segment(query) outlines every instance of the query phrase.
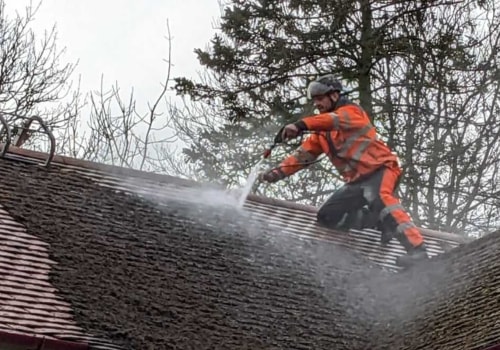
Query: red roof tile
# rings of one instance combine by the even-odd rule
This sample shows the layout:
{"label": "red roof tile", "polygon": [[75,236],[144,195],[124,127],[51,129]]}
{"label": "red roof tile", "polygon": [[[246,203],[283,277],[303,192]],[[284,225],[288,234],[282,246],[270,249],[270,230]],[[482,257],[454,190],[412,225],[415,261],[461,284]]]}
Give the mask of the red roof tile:
{"label": "red roof tile", "polygon": [[[27,233],[22,225],[13,220],[5,210],[0,207],[0,320],[1,330],[8,331],[15,331],[20,334],[43,336],[52,339],[65,339],[69,337],[82,340],[88,338],[76,324],[73,318],[71,306],[58,295],[56,289],[49,283],[49,275],[52,265],[56,263],[49,258],[47,249],[49,245],[32,235]],[[112,349],[111,345],[103,348]],[[2,344],[0,334],[0,345]]]}

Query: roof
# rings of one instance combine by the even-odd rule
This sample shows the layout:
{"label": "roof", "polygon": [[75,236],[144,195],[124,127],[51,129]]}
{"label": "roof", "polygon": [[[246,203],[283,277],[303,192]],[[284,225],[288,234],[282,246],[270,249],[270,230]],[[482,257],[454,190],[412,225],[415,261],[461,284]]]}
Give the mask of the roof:
{"label": "roof", "polygon": [[[83,343],[89,342],[96,348],[115,348],[121,344],[156,344],[155,349],[169,341],[180,345],[193,342],[227,344],[227,348],[262,348],[278,344],[290,348],[326,348],[336,343],[337,348],[360,348],[384,343],[380,336],[366,337],[370,328],[379,329],[386,338],[386,326],[372,327],[379,322],[372,315],[383,313],[382,305],[391,305],[387,297],[398,289],[384,290],[389,284],[409,287],[407,274],[393,275],[395,256],[405,253],[396,241],[382,248],[376,231],[353,232],[344,235],[315,226],[315,208],[250,195],[243,212],[227,206],[216,206],[210,194],[222,195],[219,190],[185,180],[55,156],[50,169],[26,164],[27,160],[44,159],[44,154],[12,148],[7,159],[0,162],[3,181],[0,185],[2,212],[0,254],[0,280],[14,287],[0,290],[0,330],[18,333],[41,335]],[[466,240],[456,235],[425,231],[433,257],[455,247]],[[426,315],[419,324],[437,320],[423,311],[416,313],[402,306],[403,314],[389,313],[386,324],[410,315]],[[431,281],[411,287],[427,302],[435,282]],[[484,345],[495,340],[497,325],[491,325],[485,316]],[[184,197],[213,202],[209,207],[178,201]],[[448,260],[465,251],[461,247],[441,256]],[[409,293],[405,292],[390,299],[407,303]],[[488,264],[484,263],[473,273],[490,273]],[[494,272],[486,287],[497,286],[498,277]],[[476,288],[483,288],[485,281],[479,279]],[[478,249],[474,244],[466,244],[467,249]],[[426,335],[421,342],[436,340]]]}
{"label": "roof", "polygon": [[[385,299],[389,303],[400,305],[400,309],[392,313],[392,319],[377,330],[386,335],[388,344],[397,349],[426,349],[430,348],[447,349],[487,349],[500,348],[500,308],[498,302],[500,298],[500,261],[497,256],[500,249],[500,232],[496,232],[456,248],[421,265],[410,274],[391,276],[389,284],[378,292],[386,291]],[[374,347],[374,349],[382,349],[385,347]]]}

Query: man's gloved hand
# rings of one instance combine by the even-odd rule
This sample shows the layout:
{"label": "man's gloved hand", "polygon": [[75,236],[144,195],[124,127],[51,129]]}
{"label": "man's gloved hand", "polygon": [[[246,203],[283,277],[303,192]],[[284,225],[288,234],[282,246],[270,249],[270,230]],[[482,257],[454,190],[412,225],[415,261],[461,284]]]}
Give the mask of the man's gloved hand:
{"label": "man's gloved hand", "polygon": [[281,136],[282,140],[286,141],[297,137],[298,136],[299,136],[302,131],[296,125],[292,123],[287,125],[283,128]]}
{"label": "man's gloved hand", "polygon": [[299,121],[294,123],[288,124],[282,127],[281,128],[276,135],[274,139],[274,143],[277,144],[281,143],[290,139],[292,139],[301,135],[307,128],[306,124],[302,121],[301,120]]}
{"label": "man's gloved hand", "polygon": [[270,170],[263,172],[260,174],[259,175],[259,180],[271,183],[274,183],[282,179],[283,177],[281,173],[280,173],[278,169],[270,169]]}

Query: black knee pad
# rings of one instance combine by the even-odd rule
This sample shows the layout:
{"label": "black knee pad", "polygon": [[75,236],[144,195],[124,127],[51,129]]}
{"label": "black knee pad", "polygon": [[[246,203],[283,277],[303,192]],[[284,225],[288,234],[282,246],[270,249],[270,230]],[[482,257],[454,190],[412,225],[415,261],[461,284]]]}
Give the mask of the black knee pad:
{"label": "black knee pad", "polygon": [[317,213],[317,222],[322,225],[325,226],[332,228],[336,227],[338,223],[343,219],[344,213],[339,212],[335,212],[329,211],[323,208],[320,208]]}

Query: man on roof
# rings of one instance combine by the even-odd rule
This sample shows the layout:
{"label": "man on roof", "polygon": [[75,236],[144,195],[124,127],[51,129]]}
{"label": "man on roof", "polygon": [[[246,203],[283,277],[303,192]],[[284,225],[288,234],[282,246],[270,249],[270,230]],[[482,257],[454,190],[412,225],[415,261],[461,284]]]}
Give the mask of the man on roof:
{"label": "man on roof", "polygon": [[307,131],[311,133],[292,154],[282,161],[278,167],[268,170],[260,175],[261,180],[273,183],[285,178],[308,166],[320,155],[325,153],[345,182],[343,186],[332,194],[319,209],[317,215],[318,224],[330,228],[339,229],[351,212],[358,212],[367,205],[371,213],[379,213],[379,220],[384,232],[389,232],[401,242],[408,254],[399,258],[397,264],[406,268],[420,260],[428,258],[423,236],[399,201],[394,195],[394,191],[402,172],[397,156],[382,140],[378,139],[375,127],[372,124],[367,113],[358,105],[349,100],[344,94],[341,82],[330,74],[318,78],[310,83],[307,89],[307,97],[312,100],[320,114],[303,118],[297,122],[285,126],[281,133],[281,139],[285,141],[295,138]]}

